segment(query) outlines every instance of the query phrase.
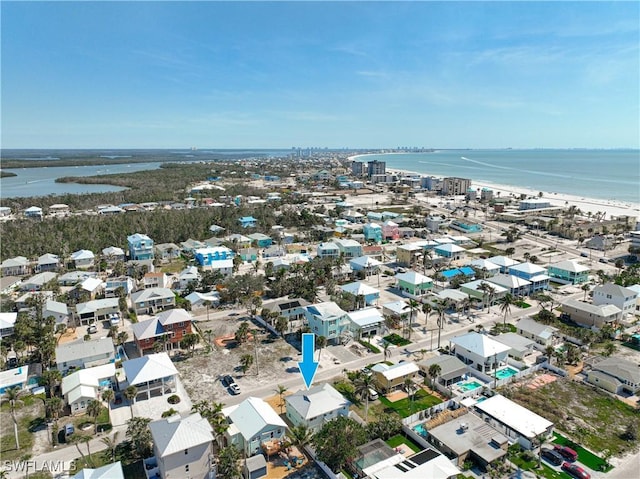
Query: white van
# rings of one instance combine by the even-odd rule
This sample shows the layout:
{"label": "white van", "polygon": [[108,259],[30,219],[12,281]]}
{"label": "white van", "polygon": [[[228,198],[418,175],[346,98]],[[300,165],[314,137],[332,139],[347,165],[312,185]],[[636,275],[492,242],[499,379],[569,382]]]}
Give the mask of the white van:
{"label": "white van", "polygon": [[378,394],[374,389],[370,388],[369,388],[368,392],[369,398],[370,401],[374,401],[378,399]]}

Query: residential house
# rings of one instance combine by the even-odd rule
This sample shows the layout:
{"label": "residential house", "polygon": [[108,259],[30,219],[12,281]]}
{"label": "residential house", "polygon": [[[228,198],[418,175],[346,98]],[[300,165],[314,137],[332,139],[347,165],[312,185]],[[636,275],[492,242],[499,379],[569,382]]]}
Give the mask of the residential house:
{"label": "residential house", "polygon": [[351,403],[346,399],[329,383],[324,383],[315,386],[307,390],[301,390],[285,397],[286,411],[286,416],[294,426],[299,426],[303,425],[315,433],[319,431],[324,424],[340,416],[348,417]]}
{"label": "residential house", "polygon": [[85,413],[88,405],[91,400],[100,400],[102,392],[106,389],[114,389],[116,382],[115,376],[116,368],[114,363],[108,363],[98,366],[81,369],[63,377],[61,387],[65,402],[70,408],[72,415]]}
{"label": "residential house", "polygon": [[154,259],[154,241],[145,234],[136,233],[127,237],[128,248],[129,254],[129,258],[133,260],[147,260]]}
{"label": "residential house", "polygon": [[180,247],[182,252],[186,254],[194,254],[196,250],[203,248],[207,248],[208,246],[207,244],[201,241],[190,238],[185,241],[180,243]]}
{"label": "residential house", "polygon": [[451,282],[455,277],[460,276],[465,276],[462,280],[466,280],[466,281],[474,279],[475,275],[475,270],[467,266],[464,266],[460,268],[455,268],[439,272],[441,276],[445,282]]}
{"label": "residential house", "polygon": [[287,427],[285,423],[269,404],[259,398],[249,397],[237,405],[229,406],[221,410],[229,423],[229,427],[225,433],[227,443],[235,446],[243,452],[248,457],[265,452],[277,452],[280,442],[285,436]]}
{"label": "residential house", "polygon": [[351,239],[343,239],[337,238],[332,241],[338,246],[340,252],[346,259],[352,258],[356,258],[362,256],[362,245],[356,241]]}
{"label": "residential house", "polygon": [[303,298],[282,298],[276,300],[264,303],[262,307],[270,311],[272,315],[282,316],[288,319],[290,324],[295,321],[302,321],[305,317],[305,307],[311,304]]}
{"label": "residential house", "polygon": [[58,275],[54,272],[42,272],[44,273],[39,273],[23,281],[20,286],[20,291],[42,291],[46,284],[55,279]]}
{"label": "residential house", "polygon": [[382,230],[381,226],[375,223],[366,223],[363,228],[364,238],[366,242],[382,243]]}
{"label": "residential house", "polygon": [[2,276],[24,276],[30,273],[30,264],[27,258],[22,256],[17,256],[19,257],[10,258],[3,261],[0,265],[0,269]]}
{"label": "residential house", "polygon": [[226,240],[232,244],[234,250],[249,248],[251,247],[252,241],[250,237],[240,234],[232,234],[228,236],[227,235]]}
{"label": "residential house", "polygon": [[121,462],[117,460],[117,462],[105,465],[94,469],[88,468],[84,468],[69,479],[123,479],[125,478]]}
{"label": "residential house", "polygon": [[[7,390],[11,388],[17,387],[21,389],[25,389],[29,379],[29,364],[16,368],[0,371],[0,395],[4,395]],[[11,351],[7,354],[10,356],[12,353],[15,359],[15,352]]]}
{"label": "residential house", "polygon": [[63,374],[70,370],[87,368],[115,362],[115,351],[112,339],[108,337],[85,341],[81,340],[62,344],[55,349],[56,366]]}
{"label": "residential house", "polygon": [[273,241],[270,237],[264,234],[260,233],[252,233],[247,236],[252,240],[252,243],[255,243],[258,248],[267,248],[272,245]]}
{"label": "residential house", "polygon": [[24,211],[24,215],[26,218],[37,219],[42,219],[43,217],[43,209],[35,206],[31,206],[33,207],[26,208]]}
{"label": "residential house", "polygon": [[269,259],[276,258],[280,258],[286,255],[285,249],[280,246],[274,245],[272,246],[267,248],[263,250],[262,256],[265,261]]}
{"label": "residential house", "polygon": [[414,379],[419,370],[417,364],[413,362],[408,361],[390,366],[385,363],[379,363],[374,365],[371,369],[373,375],[373,379],[376,389],[386,394],[403,386],[406,379]]}
{"label": "residential house", "polygon": [[173,243],[162,243],[160,244],[156,244],[154,248],[155,252],[154,256],[163,263],[171,262],[175,259],[179,258],[181,253],[181,248],[177,245]]}
{"label": "residential house", "polygon": [[605,251],[613,249],[615,245],[613,240],[603,235],[596,234],[596,235],[589,239],[585,243],[585,248],[593,249],[601,251]]}
{"label": "residential house", "polygon": [[400,238],[399,229],[399,224],[387,219],[382,225],[382,235],[383,239],[387,241],[392,240],[396,240]]}
{"label": "residential house", "polygon": [[164,346],[165,351],[180,348],[180,343],[186,334],[192,333],[192,315],[183,309],[171,309],[162,312],[155,317],[151,319],[132,324],[132,329],[138,352],[142,355],[153,352],[156,343],[161,342]]}
{"label": "residential house", "polygon": [[201,417],[200,413],[195,413],[183,418],[176,414],[167,418],[151,422],[149,426],[153,443],[153,450],[157,465],[159,477],[163,479],[178,478],[210,479],[214,468],[213,441],[214,437],[212,427],[207,419]]}
{"label": "residential house", "polygon": [[428,293],[433,286],[433,281],[432,279],[414,271],[409,271],[405,273],[399,273],[395,275],[396,282],[396,286],[403,294],[405,293],[412,296],[422,296]]}
{"label": "residential house", "polygon": [[370,337],[382,334],[386,329],[384,317],[376,307],[370,307],[347,313],[348,318],[352,324],[351,329],[357,336],[364,337]]}
{"label": "residential house", "polygon": [[256,248],[243,248],[237,250],[237,253],[244,262],[253,262],[257,260],[259,255],[259,250]]}
{"label": "residential house", "polygon": [[413,242],[408,244],[397,246],[396,253],[396,262],[400,265],[407,267],[412,267],[419,264],[421,265],[421,260],[423,256],[424,251],[422,246]]}
{"label": "residential house", "polygon": [[317,256],[320,258],[338,258],[340,255],[340,249],[337,244],[332,242],[326,243],[320,243],[317,247]]}
{"label": "residential house", "polygon": [[220,294],[216,291],[204,293],[200,293],[195,291],[184,297],[191,305],[192,310],[203,308],[207,307],[207,301],[211,305],[215,306],[219,304],[220,300]]}
{"label": "residential house", "polygon": [[344,219],[350,223],[354,224],[363,222],[366,216],[362,214],[355,210],[350,209],[340,213],[340,217]]}
{"label": "residential house", "polygon": [[240,226],[243,228],[255,228],[257,225],[257,219],[251,216],[240,217],[239,220]]}
{"label": "residential house", "polygon": [[448,220],[445,215],[428,215],[425,220],[427,229],[433,233],[438,233],[441,229],[445,229],[449,227],[451,220]]}
{"label": "residential house", "polygon": [[144,289],[155,288],[170,288],[172,283],[172,279],[166,273],[160,272],[148,272],[142,277]]}
{"label": "residential house", "polygon": [[556,282],[564,284],[571,284],[575,285],[588,282],[589,278],[590,268],[572,260],[565,260],[549,266],[548,271],[549,276]]}
{"label": "residential house", "polygon": [[529,295],[531,286],[532,283],[524,279],[514,275],[499,273],[485,280],[493,285],[492,286],[496,285],[506,289],[512,296],[525,296]]}
{"label": "residential house", "polygon": [[436,378],[433,378],[436,382],[446,387],[450,387],[455,384],[463,380],[467,377],[468,370],[468,366],[455,356],[445,354],[443,355],[438,355],[422,360],[417,363],[422,375],[429,378],[429,370],[432,365],[439,365],[440,371]]}
{"label": "residential house", "polygon": [[38,258],[36,266],[36,272],[55,272],[59,269],[60,265],[60,260],[58,256],[50,253],[46,253]]}
{"label": "residential house", "polygon": [[125,274],[134,278],[138,278],[145,273],[150,272],[154,272],[155,270],[154,260],[128,260],[125,264]]}
{"label": "residential house", "polygon": [[59,302],[52,300],[46,300],[43,309],[42,314],[44,318],[53,317],[55,320],[56,325],[59,324],[68,324],[70,314],[66,303]]}
{"label": "residential house", "polygon": [[105,288],[105,284],[100,278],[91,277],[87,278],[79,284],[74,289],[74,291],[83,292],[89,295],[89,299],[95,299],[97,295],[101,294]]}
{"label": "residential house", "polygon": [[138,395],[135,399],[135,401],[145,400],[154,397],[175,393],[178,372],[173,363],[166,352],[151,354],[125,361],[122,364],[126,378],[126,386],[135,386],[138,391]]}
{"label": "residential house", "polygon": [[124,292],[125,297],[130,295],[136,288],[134,280],[130,277],[126,276],[118,276],[120,277],[111,278],[107,279],[105,289],[105,298],[113,298],[118,296],[118,288],[122,288]]}
{"label": "residential house", "polygon": [[18,277],[14,276],[0,276],[0,294],[4,295],[8,295],[14,291],[21,285],[22,279]]}
{"label": "residential house", "polygon": [[494,264],[500,267],[500,273],[504,274],[508,273],[510,267],[517,265],[519,262],[508,257],[504,256],[495,256],[487,259]]}
{"label": "residential house", "polygon": [[92,268],[94,265],[95,256],[93,252],[88,250],[79,250],[71,254],[71,259],[77,269],[85,269]]}
{"label": "residential house", "polygon": [[148,289],[145,289],[132,294],[131,301],[136,312],[136,314],[154,314],[158,311],[171,308],[175,306],[175,295],[169,288],[152,288]]}
{"label": "residential house", "polygon": [[398,301],[389,302],[382,304],[383,316],[391,318],[395,318],[399,322],[407,320],[413,321],[417,319],[418,313],[417,309],[413,311],[413,314],[411,314],[411,310],[408,306],[406,302],[402,300],[396,300]]}
{"label": "residential house", "polygon": [[19,312],[33,312],[33,300],[45,301],[49,299],[53,299],[54,295],[53,291],[41,291],[37,292],[32,291],[24,293],[15,300],[15,309]]}
{"label": "residential house", "polygon": [[548,289],[550,277],[547,274],[547,269],[538,265],[529,262],[525,262],[509,267],[509,274],[526,280],[530,282],[529,289],[529,294]]}
{"label": "residential house", "polygon": [[217,261],[232,260],[234,256],[234,252],[230,249],[223,246],[213,247],[203,248],[195,250],[195,258],[199,265],[200,265],[204,268],[210,268]]}
{"label": "residential house", "polygon": [[451,347],[451,352],[458,358],[466,364],[479,371],[488,374],[493,372],[506,363],[506,361],[510,347],[503,344],[493,339],[486,335],[475,332],[472,332],[450,339]]}
{"label": "residential house", "polygon": [[536,343],[538,349],[543,350],[550,346],[555,346],[559,341],[558,329],[552,326],[543,324],[530,318],[522,318],[516,324],[516,331],[519,335],[532,340]]}
{"label": "residential house", "polygon": [[350,334],[350,329],[351,323],[348,318],[347,313],[340,308],[335,302],[325,302],[306,306],[304,309],[306,319],[311,331],[318,336],[324,336],[330,344],[339,344],[342,335]]}
{"label": "residential house", "polygon": [[607,283],[605,284],[596,286],[593,291],[593,304],[598,305],[606,305],[611,304],[617,306],[622,312],[622,317],[635,314],[636,304],[638,297],[638,293],[634,290],[617,285],[613,283]]}
{"label": "residential house", "polygon": [[507,332],[494,337],[495,340],[511,348],[507,354],[511,357],[521,362],[526,357],[534,353],[534,348],[535,342],[532,340],[513,332]]}
{"label": "residential house", "polygon": [[380,269],[380,267],[383,263],[369,256],[363,256],[349,260],[349,265],[353,271],[362,271],[367,276],[378,273]]}
{"label": "residential house", "polygon": [[517,442],[525,449],[532,449],[537,445],[539,437],[548,438],[553,432],[554,424],[541,416],[497,393],[492,397],[475,404],[476,410],[484,422],[505,435],[510,441]]}
{"label": "residential house", "polygon": [[587,382],[602,388],[614,394],[623,395],[635,395],[640,389],[640,369],[637,363],[618,357],[609,357],[593,365],[592,369],[587,372]]}
{"label": "residential house", "polygon": [[380,245],[363,245],[363,255],[371,258],[377,260],[384,260],[384,255],[385,249]]}
{"label": "residential house", "polygon": [[435,253],[443,257],[447,258],[451,260],[460,260],[464,258],[465,254],[465,249],[455,244],[443,244],[435,247],[434,249]]}
{"label": "residential house", "polygon": [[573,299],[566,299],[562,305],[562,314],[568,319],[581,326],[591,328],[597,330],[601,329],[606,324],[612,325],[615,323],[620,322],[623,318],[621,309],[613,304],[596,305]]}
{"label": "residential house", "polygon": [[[362,282],[353,282],[340,286],[341,291],[352,294],[356,297],[356,305],[363,307],[365,306],[369,306],[377,302],[380,296],[380,291]],[[359,302],[361,297],[363,302]]]}
{"label": "residential house", "polygon": [[194,287],[200,282],[201,276],[199,271],[197,267],[193,266],[188,266],[178,274],[177,280],[174,284],[175,288],[177,284],[177,290],[184,291],[191,283]]}
{"label": "residential house", "polygon": [[488,467],[506,456],[509,443],[506,437],[474,414],[467,413],[452,420],[428,430],[427,440],[441,451],[448,457],[453,459],[457,466],[463,468],[465,461],[476,462],[482,471],[487,471]]}
{"label": "residential house", "polygon": [[78,319],[81,324],[90,324],[99,320],[105,320],[112,314],[116,314],[120,313],[118,298],[106,298],[76,304],[76,312]]}
{"label": "residential house", "polygon": [[13,335],[16,320],[17,320],[17,312],[2,312],[0,315],[0,339]]}
{"label": "residential house", "polygon": [[84,271],[71,271],[60,275],[57,279],[58,283],[62,286],[75,286],[88,278],[97,278],[98,276],[96,272]]}
{"label": "residential house", "polygon": [[[379,456],[379,450],[372,453],[369,460],[375,463],[363,470],[363,477],[370,477],[373,479],[420,479],[424,478],[435,479],[454,479],[461,476],[462,471],[457,467],[445,456],[433,449],[429,448],[406,457],[402,454],[396,452],[394,456],[390,459],[385,458],[388,456]],[[384,441],[377,439],[388,450],[395,452]],[[363,449],[367,444],[359,447]],[[381,457],[383,460],[376,460]]]}
{"label": "residential house", "polygon": [[122,248],[111,246],[108,247],[103,249],[102,252],[102,257],[107,263],[112,265],[118,262],[126,262],[126,256],[124,251]]}

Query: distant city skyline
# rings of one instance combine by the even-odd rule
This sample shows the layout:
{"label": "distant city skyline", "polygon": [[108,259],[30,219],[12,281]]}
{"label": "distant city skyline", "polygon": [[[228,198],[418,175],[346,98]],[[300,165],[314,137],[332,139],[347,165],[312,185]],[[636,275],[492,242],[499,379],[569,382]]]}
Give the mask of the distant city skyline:
{"label": "distant city skyline", "polygon": [[308,148],[394,148],[401,146],[424,148],[640,148],[640,4],[636,2],[89,2],[1,2],[2,35],[1,134],[2,148],[126,149],[131,148]]}

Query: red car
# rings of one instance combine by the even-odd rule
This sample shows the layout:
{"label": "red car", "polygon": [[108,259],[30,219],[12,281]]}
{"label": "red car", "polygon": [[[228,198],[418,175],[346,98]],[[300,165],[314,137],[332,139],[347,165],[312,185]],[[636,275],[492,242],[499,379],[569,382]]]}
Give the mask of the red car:
{"label": "red car", "polygon": [[585,471],[582,467],[566,462],[562,463],[562,469],[567,472],[574,477],[578,479],[591,479],[590,474]]}
{"label": "red car", "polygon": [[557,445],[558,444],[554,445],[554,450],[563,456],[567,461],[574,462],[578,459],[578,455],[576,451],[566,446]]}

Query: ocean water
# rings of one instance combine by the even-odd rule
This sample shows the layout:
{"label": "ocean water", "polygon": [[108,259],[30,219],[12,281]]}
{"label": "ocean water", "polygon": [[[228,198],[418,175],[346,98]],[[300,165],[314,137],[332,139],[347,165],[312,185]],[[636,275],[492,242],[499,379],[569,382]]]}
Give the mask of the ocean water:
{"label": "ocean water", "polygon": [[539,191],[569,194],[578,196],[621,201],[632,203],[640,203],[640,150],[541,150],[444,150],[431,153],[419,153],[368,155],[361,157],[361,161],[377,160],[386,161],[387,168],[403,169],[436,176],[456,176],[508,186],[524,187]]}

